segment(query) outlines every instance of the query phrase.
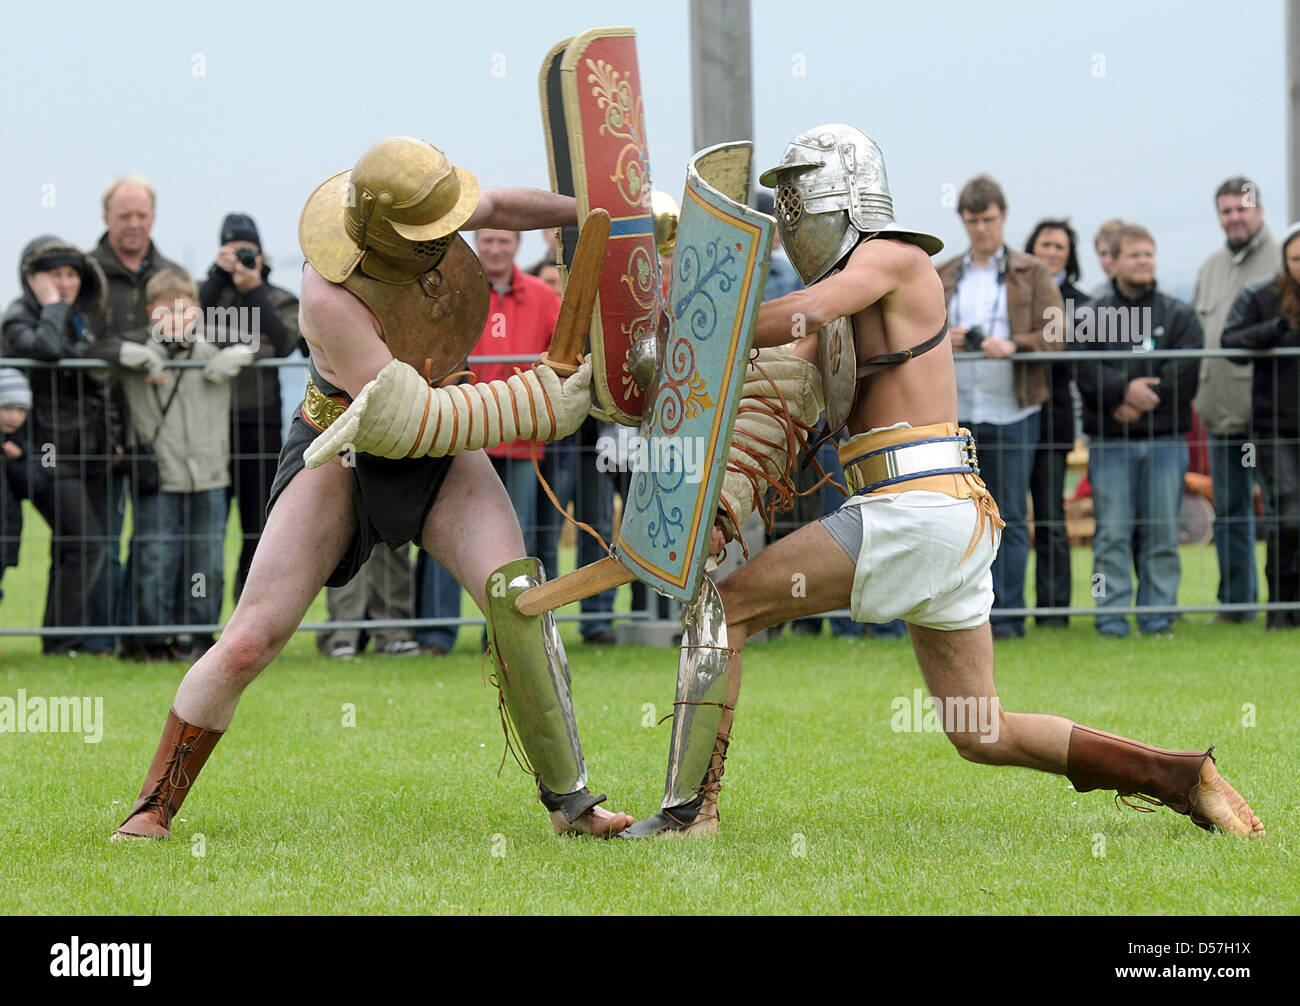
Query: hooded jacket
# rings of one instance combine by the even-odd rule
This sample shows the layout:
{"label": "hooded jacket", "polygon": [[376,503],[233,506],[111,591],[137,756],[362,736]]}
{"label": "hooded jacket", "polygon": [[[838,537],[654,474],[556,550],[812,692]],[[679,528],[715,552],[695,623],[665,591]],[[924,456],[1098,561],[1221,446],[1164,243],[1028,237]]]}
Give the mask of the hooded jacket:
{"label": "hooded jacket", "polygon": [[[210,380],[203,369],[170,367],[165,370],[163,385],[150,384],[144,372],[123,368],[114,368],[125,395],[131,446],[125,465],[129,473],[139,454],[138,444],[150,444],[158,464],[161,491],[169,493],[193,493],[226,488],[229,484],[230,430],[230,380]],[[223,348],[205,339],[201,327],[185,341],[160,343],[160,347],[170,360],[211,360]],[[124,334],[123,340],[145,342],[151,338],[148,330]]]}
{"label": "hooded jacket", "polygon": [[5,569],[18,564],[23,525],[22,500],[34,498],[42,474],[36,463],[28,423],[13,434],[0,433],[0,446],[7,441],[16,444],[22,452],[21,457],[11,458],[0,451],[0,579]]}
{"label": "hooded jacket", "polygon": [[[8,305],[0,332],[0,355],[54,362],[64,358],[92,357],[106,330],[107,283],[97,261],[62,240],[46,234],[25,245],[18,264],[21,295]],[[48,473],[55,478],[73,478],[107,469],[113,449],[121,443],[121,419],[103,370],[45,367],[33,369],[28,375],[34,399],[29,422],[33,442],[42,453],[53,458]],[[78,257],[82,284],[76,303],[39,304],[28,280],[41,260],[54,255]]]}

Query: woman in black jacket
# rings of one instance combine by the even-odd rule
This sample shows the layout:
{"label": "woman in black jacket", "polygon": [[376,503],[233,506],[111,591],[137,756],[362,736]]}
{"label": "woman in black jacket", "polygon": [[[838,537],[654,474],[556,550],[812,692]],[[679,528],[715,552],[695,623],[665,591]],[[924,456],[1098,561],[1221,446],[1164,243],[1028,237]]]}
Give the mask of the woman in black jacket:
{"label": "woman in black jacket", "polygon": [[[1238,365],[1254,362],[1252,433],[1256,443],[1259,473],[1268,514],[1266,536],[1266,573],[1270,602],[1300,602],[1300,360],[1300,356],[1231,360]],[[1278,277],[1246,286],[1234,301],[1221,341],[1222,347],[1259,350],[1300,346],[1300,221],[1289,228],[1282,239],[1282,269]],[[1268,612],[1266,625],[1270,629],[1300,627],[1300,609]]]}
{"label": "woman in black jacket", "polygon": [[[1074,404],[1071,389],[1073,376],[1070,362],[1056,361],[1048,367],[1048,399],[1043,408],[1039,442],[1030,479],[1030,488],[1034,517],[1034,546],[1036,558],[1036,607],[1069,607],[1071,597],[1071,573],[1069,540],[1065,522],[1064,489],[1068,455],[1075,440]],[[1077,236],[1067,220],[1046,219],[1038,222],[1026,243],[1026,251],[1046,264],[1060,290],[1066,309],[1063,331],[1072,332],[1074,309],[1089,299],[1075,284],[1080,275],[1077,254]],[[1041,627],[1066,627],[1068,617],[1038,615],[1035,623]],[[1048,347],[1057,350],[1072,348],[1066,343]]]}
{"label": "woman in black jacket", "polygon": [[[32,388],[31,439],[45,476],[32,499],[52,530],[51,568],[43,626],[49,627],[97,624],[109,619],[102,607],[100,589],[106,561],[105,530],[108,502],[108,469],[120,438],[120,421],[103,371],[42,366],[28,374]],[[10,304],[4,315],[0,355],[52,362],[84,355],[104,332],[106,283],[98,265],[70,244],[50,235],[32,240],[23,250],[19,268],[21,295]],[[79,652],[85,637],[50,635],[43,638],[44,654]]]}

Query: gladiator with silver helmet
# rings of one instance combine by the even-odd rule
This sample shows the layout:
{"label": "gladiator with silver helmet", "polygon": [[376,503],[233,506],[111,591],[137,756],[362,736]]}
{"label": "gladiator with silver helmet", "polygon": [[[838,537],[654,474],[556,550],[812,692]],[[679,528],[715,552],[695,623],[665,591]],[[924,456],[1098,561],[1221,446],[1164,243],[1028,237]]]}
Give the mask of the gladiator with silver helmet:
{"label": "gladiator with silver helmet", "polygon": [[[827,338],[826,320],[842,312],[852,349],[851,318],[864,319],[863,344],[881,350],[858,366],[841,364],[851,395],[846,412],[850,436],[836,451],[851,495],[844,504],[760,553],[691,610],[679,668],[665,795],[660,811],[621,833],[623,838],[708,835],[718,830],[718,795],[731,741],[745,642],[775,624],[847,607],[857,622],[904,621],[924,676],[936,695],[958,696],[992,710],[991,729],[960,722],[944,726],[955,751],[973,762],[1029,767],[1066,776],[1078,792],[1109,788],[1126,804],[1130,796],[1187,815],[1199,826],[1257,838],[1266,834],[1258,816],[1215,769],[1212,749],[1163,750],[1053,716],[1010,713],[1000,703],[993,674],[994,646],[988,617],[994,605],[993,567],[1004,522],[980,472],[974,437],[958,424],[955,361],[948,350],[947,297],[929,256],[941,248],[936,238],[895,225],[880,151],[862,132],[833,124],[804,132],[789,145],[781,164],[762,175],[763,183],[776,186],[776,220],[792,263],[808,285],[763,303],[752,335],[757,352],[730,438],[726,477],[715,523],[713,554],[737,531],[810,446],[804,439],[821,408],[821,377],[804,336],[822,345]],[[797,336],[796,315],[811,323]]]}
{"label": "gladiator with silver helmet", "polygon": [[[824,124],[797,135],[787,146],[780,164],[762,173],[760,183],[773,189],[776,224],[790,262],[807,286],[833,273],[861,241],[881,236],[914,243],[932,256],[942,250],[943,242],[938,237],[896,224],[882,150],[861,130],[844,124]],[[837,318],[822,331],[819,347],[828,431],[840,430],[846,421],[854,401],[857,365],[852,318]]]}

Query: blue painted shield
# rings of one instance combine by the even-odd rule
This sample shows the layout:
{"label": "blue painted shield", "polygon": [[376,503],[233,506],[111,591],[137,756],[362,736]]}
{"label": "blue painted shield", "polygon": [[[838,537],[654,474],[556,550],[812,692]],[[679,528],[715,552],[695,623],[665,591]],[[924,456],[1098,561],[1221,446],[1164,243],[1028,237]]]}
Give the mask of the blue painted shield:
{"label": "blue painted shield", "polygon": [[730,438],[734,425],[770,255],[774,220],[743,205],[749,186],[750,143],[727,143],[704,150],[692,158],[683,199],[668,299],[669,332],[656,378],[648,392],[639,448],[632,456],[633,472],[614,554],[642,580],[662,593],[688,603],[700,587],[719,500]]}

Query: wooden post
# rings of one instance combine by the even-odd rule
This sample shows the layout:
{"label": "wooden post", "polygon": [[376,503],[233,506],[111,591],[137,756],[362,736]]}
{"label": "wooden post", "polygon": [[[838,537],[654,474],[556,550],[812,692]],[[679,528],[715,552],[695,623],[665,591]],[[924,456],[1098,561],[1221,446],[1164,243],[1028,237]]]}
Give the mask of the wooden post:
{"label": "wooden post", "polygon": [[1300,121],[1300,64],[1300,0],[1287,0],[1285,24],[1286,39],[1287,137],[1288,186],[1289,206],[1288,223],[1300,219]]}
{"label": "wooden post", "polygon": [[693,122],[693,143],[696,151],[720,142],[753,138],[752,85],[752,61],[749,0],[692,0],[690,10]]}

